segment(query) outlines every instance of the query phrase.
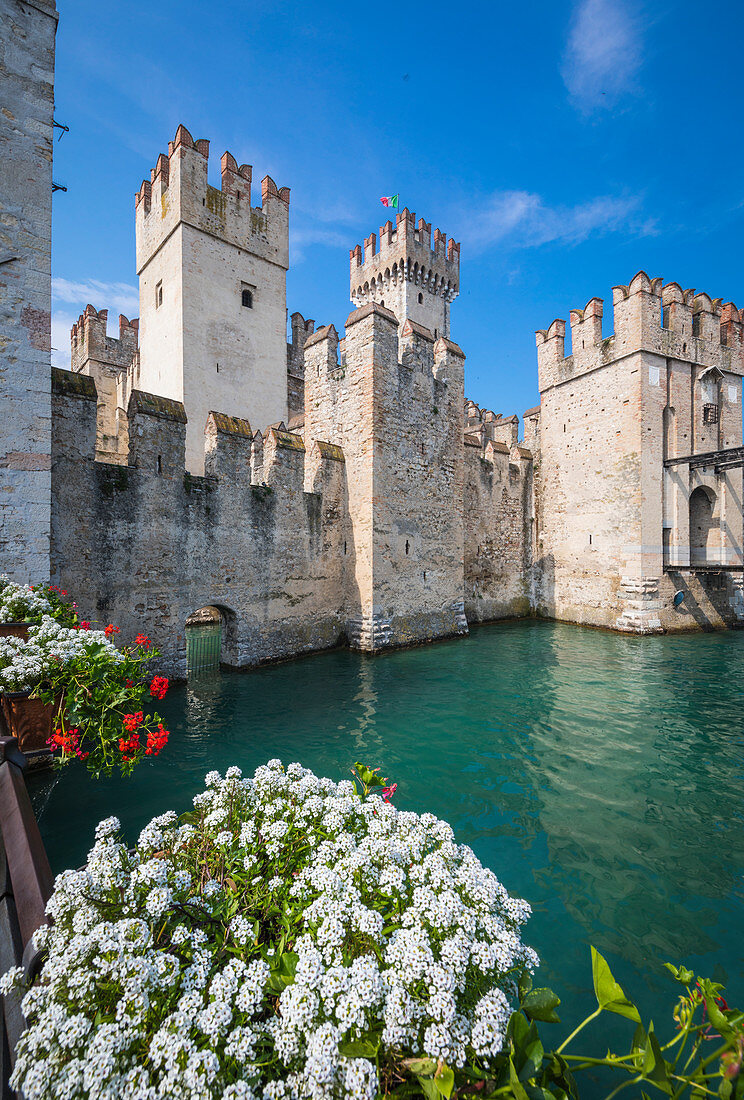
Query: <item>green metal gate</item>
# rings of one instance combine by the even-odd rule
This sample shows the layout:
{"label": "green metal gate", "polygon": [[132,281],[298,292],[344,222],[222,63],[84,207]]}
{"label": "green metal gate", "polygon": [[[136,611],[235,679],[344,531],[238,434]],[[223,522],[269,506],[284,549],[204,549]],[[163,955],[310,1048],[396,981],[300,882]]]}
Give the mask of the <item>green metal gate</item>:
{"label": "green metal gate", "polygon": [[187,671],[188,679],[194,679],[213,674],[219,672],[220,666],[222,639],[222,623],[197,625],[186,628]]}

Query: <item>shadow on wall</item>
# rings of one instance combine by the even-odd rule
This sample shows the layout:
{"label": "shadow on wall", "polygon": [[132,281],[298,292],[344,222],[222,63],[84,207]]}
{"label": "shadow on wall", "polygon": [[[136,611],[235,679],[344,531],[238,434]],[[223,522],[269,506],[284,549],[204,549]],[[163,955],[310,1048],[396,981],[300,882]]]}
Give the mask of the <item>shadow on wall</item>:
{"label": "shadow on wall", "polygon": [[533,567],[532,594],[531,600],[534,611],[537,617],[555,619],[555,559],[552,553],[536,555]]}

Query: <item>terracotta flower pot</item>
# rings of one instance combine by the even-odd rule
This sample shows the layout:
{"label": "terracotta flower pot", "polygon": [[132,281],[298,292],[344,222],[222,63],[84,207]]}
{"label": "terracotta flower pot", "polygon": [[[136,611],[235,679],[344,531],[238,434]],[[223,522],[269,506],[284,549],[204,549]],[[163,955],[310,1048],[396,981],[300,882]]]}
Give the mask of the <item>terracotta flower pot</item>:
{"label": "terracotta flower pot", "polygon": [[29,636],[29,628],[35,624],[32,622],[5,622],[0,624],[0,638],[9,637],[17,637],[26,642]]}
{"label": "terracotta flower pot", "polygon": [[17,738],[20,751],[27,753],[33,753],[50,748],[47,743],[51,736],[62,705],[61,695],[53,702],[47,704],[36,698],[30,698],[28,691],[5,693],[2,697],[2,708],[9,734]]}

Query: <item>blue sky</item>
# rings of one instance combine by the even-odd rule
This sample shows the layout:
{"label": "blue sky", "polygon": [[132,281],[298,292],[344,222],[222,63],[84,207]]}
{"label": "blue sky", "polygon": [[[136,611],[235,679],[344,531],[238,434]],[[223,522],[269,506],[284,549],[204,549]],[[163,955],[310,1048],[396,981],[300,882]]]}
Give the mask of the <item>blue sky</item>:
{"label": "blue sky", "polygon": [[112,335],[118,313],[137,315],[133,195],[182,121],[196,138],[211,140],[210,178],[219,184],[219,157],[225,149],[254,166],[254,204],[260,203],[260,179],[267,173],[292,190],[288,308],[341,328],[349,311],[348,250],[386,220],[378,196],[399,191],[401,202],[461,242],[461,294],[452,307],[452,336],[465,350],[467,395],[500,413],[520,412],[538,402],[534,332],[596,295],[605,298],[605,336],[612,331],[611,285],[628,282],[638,269],[744,305],[741,244],[744,227],[744,150],[741,139],[743,4],[723,2],[712,9],[681,0],[578,0],[574,2],[361,4],[171,0],[58,0],[56,118],[71,128],[55,145],[54,179],[69,189],[53,198],[53,344],[58,365],[69,363],[69,326],[88,301],[110,311]]}

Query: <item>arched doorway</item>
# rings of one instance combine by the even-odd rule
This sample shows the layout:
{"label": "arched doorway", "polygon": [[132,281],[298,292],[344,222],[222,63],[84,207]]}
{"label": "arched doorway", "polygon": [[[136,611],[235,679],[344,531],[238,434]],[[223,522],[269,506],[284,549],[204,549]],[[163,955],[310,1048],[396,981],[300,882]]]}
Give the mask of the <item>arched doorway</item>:
{"label": "arched doorway", "polygon": [[223,638],[223,615],[219,607],[211,605],[203,607],[189,615],[185,625],[186,643],[187,676],[189,680],[219,672]]}
{"label": "arched doorway", "polygon": [[716,494],[711,488],[699,486],[691,493],[689,501],[690,550],[690,565],[716,564],[720,555],[720,540],[719,521],[715,514]]}

